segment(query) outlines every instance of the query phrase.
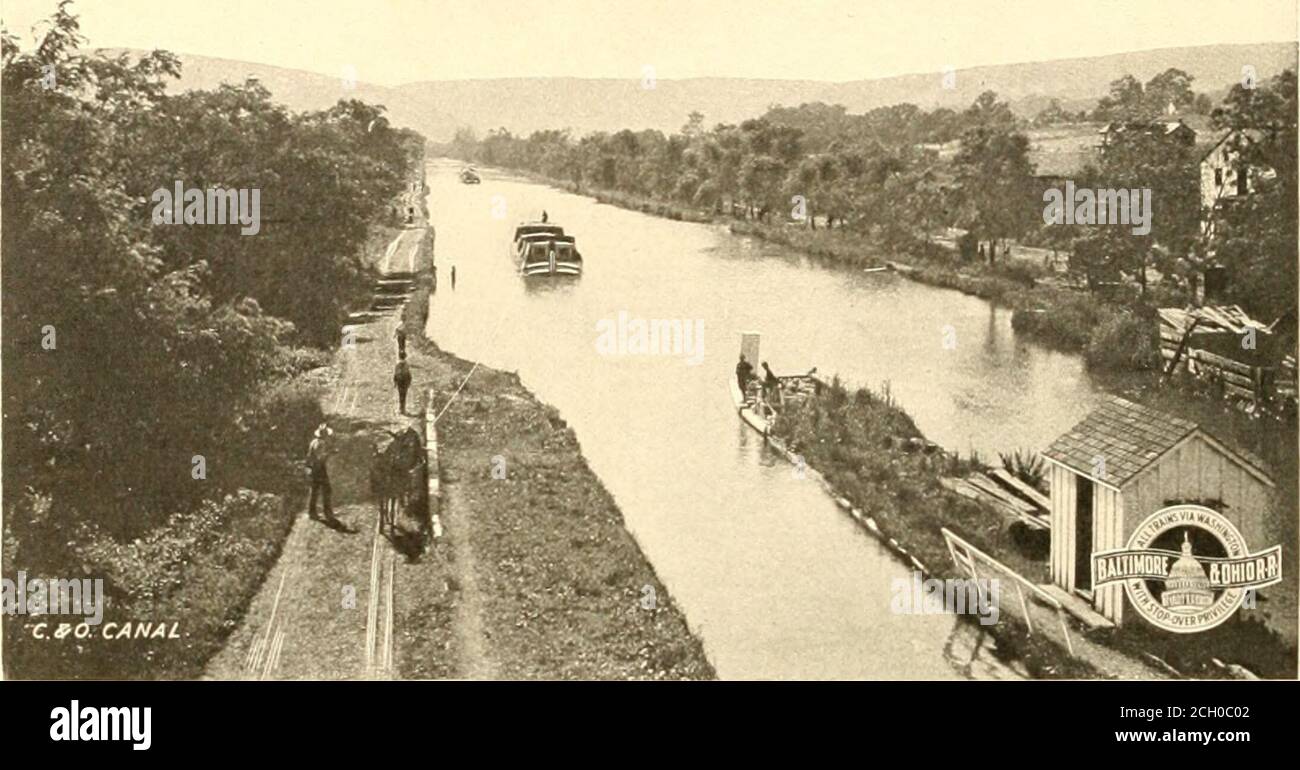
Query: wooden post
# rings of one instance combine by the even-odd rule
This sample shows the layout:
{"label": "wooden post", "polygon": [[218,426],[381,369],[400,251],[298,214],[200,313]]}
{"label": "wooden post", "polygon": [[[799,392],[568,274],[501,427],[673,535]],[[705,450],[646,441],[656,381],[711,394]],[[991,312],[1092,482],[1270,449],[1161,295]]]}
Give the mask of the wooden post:
{"label": "wooden post", "polygon": [[1057,612],[1068,651],[1072,657],[1074,654],[1066,620],[1064,616],[1064,610],[1058,607],[1058,611]]}
{"label": "wooden post", "polygon": [[443,533],[440,518],[440,479],[434,407],[434,389],[429,389],[426,397],[425,420],[427,502],[429,517],[429,529],[431,536],[426,544],[426,548],[431,545],[433,540],[441,537]]}
{"label": "wooden post", "polygon": [[1017,592],[1022,609],[1029,634],[1032,635],[1033,631],[1032,621],[1030,615],[1024,596],[1022,587],[1017,582],[1016,584]]}

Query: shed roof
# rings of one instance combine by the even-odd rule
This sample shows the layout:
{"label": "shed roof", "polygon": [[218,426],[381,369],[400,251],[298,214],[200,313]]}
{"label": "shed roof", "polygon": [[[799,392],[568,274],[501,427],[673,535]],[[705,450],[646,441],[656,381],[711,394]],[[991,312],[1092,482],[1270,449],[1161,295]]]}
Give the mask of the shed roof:
{"label": "shed roof", "polygon": [[1201,430],[1197,424],[1112,395],[1080,422],[1053,442],[1043,453],[1048,459],[1059,463],[1084,476],[1093,477],[1095,458],[1100,457],[1105,460],[1105,477],[1098,480],[1117,489],[1121,488],[1160,458],[1194,433],[1198,433],[1223,454],[1267,483],[1272,484],[1262,464],[1248,453],[1233,451]]}
{"label": "shed roof", "polygon": [[1157,312],[1162,322],[1181,332],[1185,331],[1193,321],[1197,322],[1197,333],[1229,333],[1240,336],[1250,327],[1261,333],[1271,334],[1273,330],[1271,325],[1267,325],[1250,317],[1237,305],[1223,305],[1215,306],[1207,305],[1193,308],[1159,308]]}

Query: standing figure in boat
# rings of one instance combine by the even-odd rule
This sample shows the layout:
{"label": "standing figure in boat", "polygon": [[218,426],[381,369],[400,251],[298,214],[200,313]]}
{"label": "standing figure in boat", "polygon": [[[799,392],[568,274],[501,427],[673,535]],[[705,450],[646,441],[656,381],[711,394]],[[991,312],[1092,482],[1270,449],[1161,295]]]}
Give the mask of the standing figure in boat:
{"label": "standing figure in boat", "polygon": [[764,397],[765,401],[775,407],[780,407],[782,398],[781,391],[781,384],[778,378],[772,371],[766,361],[761,364],[765,374],[763,385]]}
{"label": "standing figure in boat", "polygon": [[737,382],[742,393],[746,393],[750,380],[754,377],[753,366],[746,360],[745,355],[741,353],[736,369]]}

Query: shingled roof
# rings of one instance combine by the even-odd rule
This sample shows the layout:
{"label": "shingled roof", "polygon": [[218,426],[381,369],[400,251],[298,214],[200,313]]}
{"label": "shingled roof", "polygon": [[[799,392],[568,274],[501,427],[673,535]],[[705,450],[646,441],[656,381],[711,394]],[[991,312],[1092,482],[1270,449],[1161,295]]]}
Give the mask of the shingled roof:
{"label": "shingled roof", "polygon": [[1094,475],[1094,458],[1101,457],[1105,459],[1105,478],[1097,480],[1119,489],[1163,455],[1194,432],[1198,432],[1227,455],[1256,474],[1267,479],[1267,473],[1262,464],[1247,453],[1234,452],[1201,430],[1197,424],[1112,395],[1070,430],[1058,438],[1043,452],[1044,456],[1088,477]]}

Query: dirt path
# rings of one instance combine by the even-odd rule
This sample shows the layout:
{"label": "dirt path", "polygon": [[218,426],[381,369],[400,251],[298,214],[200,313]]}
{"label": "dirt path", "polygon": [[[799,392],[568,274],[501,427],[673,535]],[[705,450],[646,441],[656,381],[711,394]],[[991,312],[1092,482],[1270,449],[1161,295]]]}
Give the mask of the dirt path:
{"label": "dirt path", "polygon": [[[349,679],[390,677],[395,667],[396,608],[394,588],[400,553],[412,549],[416,522],[403,522],[411,536],[392,539],[378,535],[376,509],[370,498],[368,471],[374,439],[385,431],[418,426],[419,402],[407,404],[407,415],[398,414],[395,391],[390,380],[397,354],[393,334],[399,321],[400,306],[354,326],[354,344],[339,348],[332,369],[332,381],[322,404],[333,431],[338,452],[328,463],[337,521],[312,520],[302,510],[296,518],[278,563],[227,645],[211,662],[205,676],[220,679]],[[424,230],[411,228],[396,236],[385,253],[384,265],[398,271],[407,270]],[[303,436],[304,451],[310,437]]]}
{"label": "dirt path", "polygon": [[[359,322],[352,347],[338,351],[324,405],[340,449],[329,465],[338,524],[328,525],[299,514],[278,562],[227,645],[209,664],[206,678],[598,679],[715,677],[700,644],[624,525],[616,505],[584,460],[575,436],[555,410],[537,401],[514,375],[474,365],[438,350],[423,335],[433,243],[421,228],[405,231],[377,260],[391,275],[377,287],[377,311]],[[431,397],[438,423],[442,537],[426,541],[419,522],[407,518],[397,538],[376,538],[376,511],[368,492],[369,457],[375,436],[418,422]],[[392,334],[403,321],[413,382],[406,416],[398,415],[391,375],[397,354]],[[418,289],[405,309],[393,292],[414,274]],[[491,468],[496,457],[508,461],[509,472],[498,478]],[[648,588],[658,599],[651,607],[642,606]]]}
{"label": "dirt path", "polygon": [[473,547],[473,519],[458,485],[451,484],[444,493],[442,513],[454,554],[453,576],[459,588],[460,596],[453,619],[453,628],[458,648],[456,677],[464,679],[496,679],[496,668],[488,657],[488,638],[483,621],[485,603],[478,577],[478,566]]}

